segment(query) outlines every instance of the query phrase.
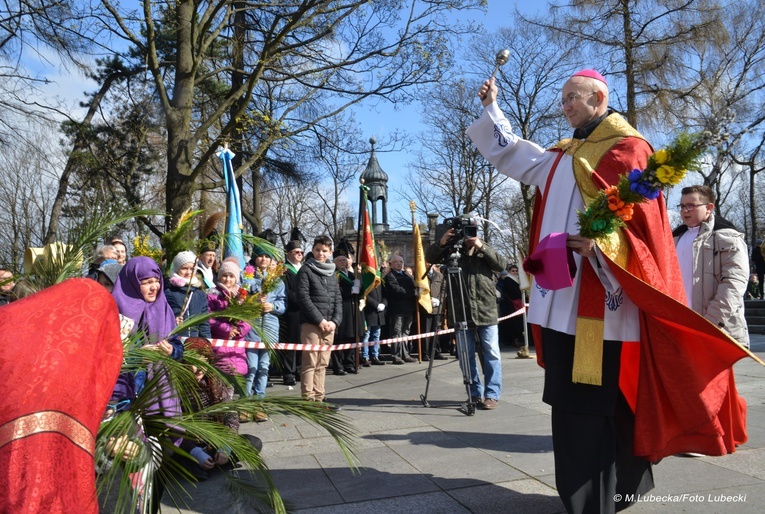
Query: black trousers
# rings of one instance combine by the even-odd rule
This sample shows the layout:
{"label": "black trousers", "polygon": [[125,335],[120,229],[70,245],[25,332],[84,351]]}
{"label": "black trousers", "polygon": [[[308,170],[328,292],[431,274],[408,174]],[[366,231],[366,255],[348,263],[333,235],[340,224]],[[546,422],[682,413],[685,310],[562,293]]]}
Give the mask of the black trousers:
{"label": "black trousers", "polygon": [[552,428],[556,482],[559,495],[569,513],[615,513],[629,506],[637,495],[646,493],[654,487],[651,463],[633,455],[634,414],[619,390],[618,383],[621,348],[621,341],[606,341],[604,345],[603,368],[603,382],[601,386],[573,383],[571,379],[574,349],[574,336],[543,328],[542,337],[545,371],[544,401],[552,406]]}

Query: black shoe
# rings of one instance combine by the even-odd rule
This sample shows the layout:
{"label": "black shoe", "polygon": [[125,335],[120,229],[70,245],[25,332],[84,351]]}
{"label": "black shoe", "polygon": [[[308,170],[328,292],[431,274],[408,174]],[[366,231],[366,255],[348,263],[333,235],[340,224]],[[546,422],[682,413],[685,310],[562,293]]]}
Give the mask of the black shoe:
{"label": "black shoe", "polygon": [[444,356],[442,353],[438,352],[436,352],[434,356],[434,360],[448,360],[448,357]]}
{"label": "black shoe", "polygon": [[261,439],[253,435],[247,434],[240,434],[240,436],[246,438],[252,447],[253,446],[258,452],[262,451],[263,443]]}
{"label": "black shoe", "polygon": [[371,365],[371,361],[368,359],[364,359],[363,361],[362,359],[361,365],[364,367],[370,367]]}
{"label": "black shoe", "polygon": [[371,359],[371,365],[375,365],[380,366],[385,365],[385,362],[382,361],[378,358],[373,358],[375,359]]}
{"label": "black shoe", "polygon": [[353,367],[346,367],[345,370],[348,373],[355,374],[359,373],[358,372],[357,368]]}
{"label": "black shoe", "polygon": [[319,402],[321,406],[325,409],[329,411],[338,412],[342,410],[342,408],[338,405],[330,403],[329,402],[328,398],[325,397],[321,402]]}
{"label": "black shoe", "polygon": [[402,359],[398,357],[394,357],[392,361],[393,364],[397,365],[401,365],[405,364],[405,361]]}
{"label": "black shoe", "polygon": [[411,363],[416,362],[416,359],[415,359],[410,356],[408,356],[403,359],[406,363]]}
{"label": "black shoe", "polygon": [[333,375],[343,376],[348,374],[347,373],[345,370],[341,369],[338,369],[333,371]]}
{"label": "black shoe", "polygon": [[296,381],[294,376],[291,374],[287,374],[283,376],[283,379],[284,385],[291,386],[292,386],[296,385]]}

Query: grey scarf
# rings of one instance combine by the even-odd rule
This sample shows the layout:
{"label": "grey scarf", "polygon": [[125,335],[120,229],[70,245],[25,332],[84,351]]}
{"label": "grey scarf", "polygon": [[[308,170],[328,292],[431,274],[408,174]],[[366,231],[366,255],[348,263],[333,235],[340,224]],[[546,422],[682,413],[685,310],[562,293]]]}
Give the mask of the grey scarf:
{"label": "grey scarf", "polygon": [[314,259],[313,259],[304,264],[313,270],[318,274],[324,276],[330,276],[334,274],[336,267],[333,262],[328,262],[322,263]]}

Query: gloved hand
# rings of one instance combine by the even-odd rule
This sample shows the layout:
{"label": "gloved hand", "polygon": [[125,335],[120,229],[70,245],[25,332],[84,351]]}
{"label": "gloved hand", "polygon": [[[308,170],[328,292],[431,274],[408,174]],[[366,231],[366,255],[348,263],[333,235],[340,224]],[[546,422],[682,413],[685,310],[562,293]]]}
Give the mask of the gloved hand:
{"label": "gloved hand", "polygon": [[379,303],[377,307],[377,312],[382,312],[385,310],[386,306],[385,304],[381,303]]}
{"label": "gloved hand", "polygon": [[364,299],[363,299],[359,301],[359,310],[362,311],[364,310],[365,306],[366,303]]}
{"label": "gloved hand", "polygon": [[352,294],[359,294],[360,292],[361,286],[361,282],[359,279],[355,279],[353,282],[352,290]]}
{"label": "gloved hand", "polygon": [[431,298],[431,301],[432,307],[436,308],[439,307],[440,303],[440,300],[437,298]]}

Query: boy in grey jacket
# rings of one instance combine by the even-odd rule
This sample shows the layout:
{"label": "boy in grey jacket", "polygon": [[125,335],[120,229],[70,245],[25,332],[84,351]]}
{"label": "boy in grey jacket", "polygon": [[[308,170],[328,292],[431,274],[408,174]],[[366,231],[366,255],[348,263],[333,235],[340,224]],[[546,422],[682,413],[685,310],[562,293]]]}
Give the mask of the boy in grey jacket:
{"label": "boy in grey jacket", "polygon": [[738,232],[731,223],[719,216],[714,216],[715,196],[710,187],[701,185],[683,188],[679,209],[684,222],[673,233],[689,306],[729,334],[743,346],[749,347],[748,329],[744,315],[744,296],[747,290],[749,271],[748,250],[742,233]]}

